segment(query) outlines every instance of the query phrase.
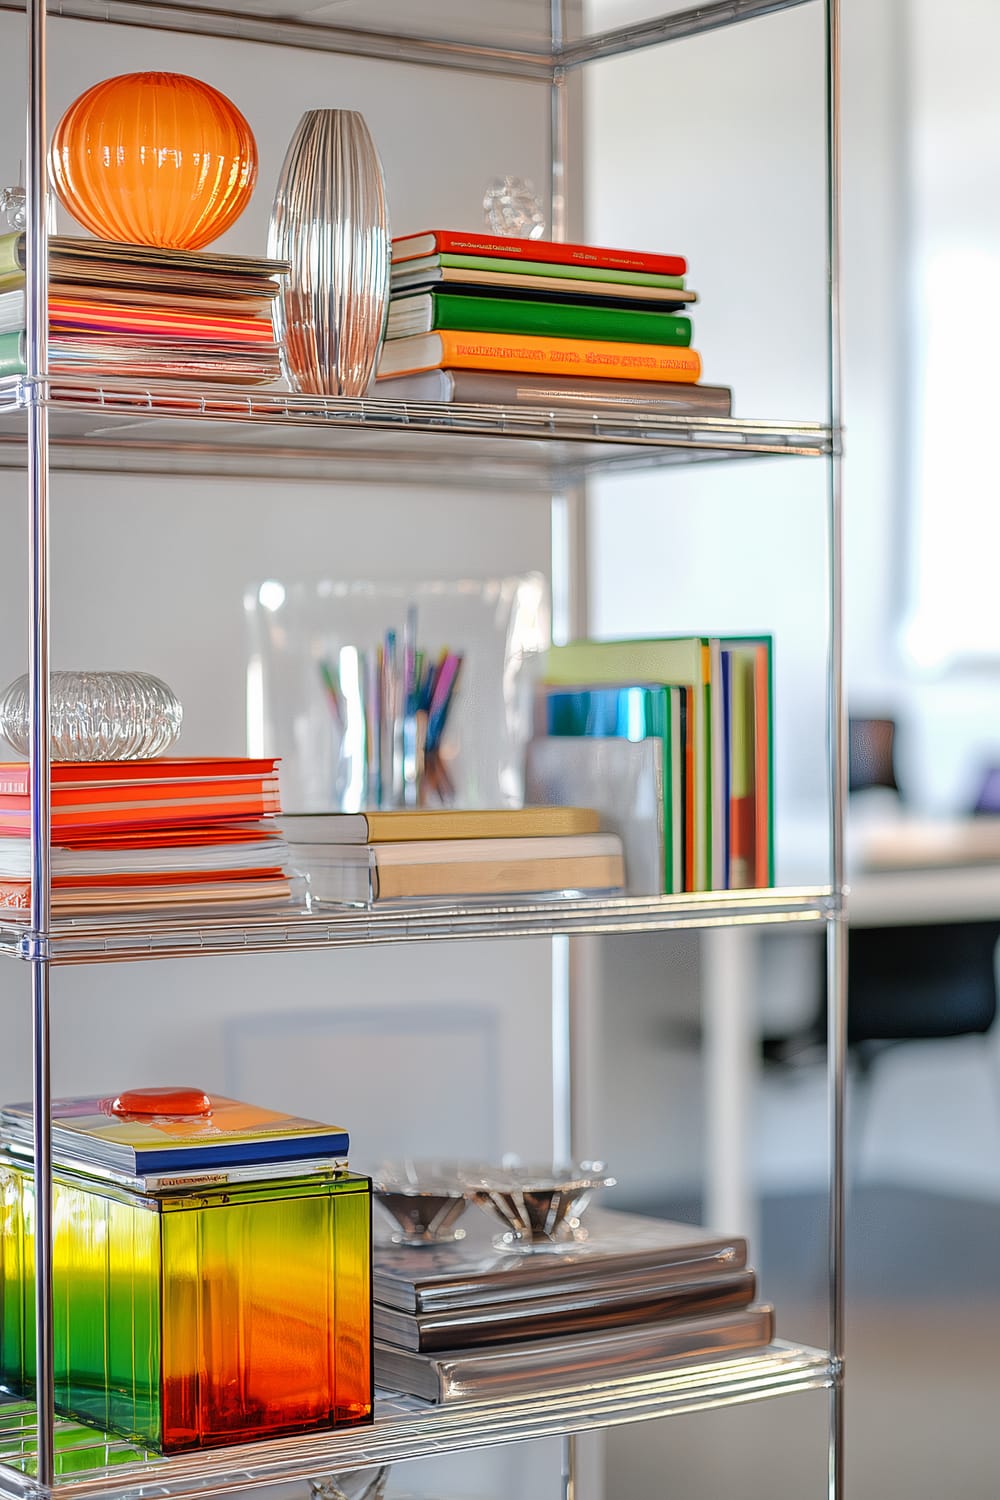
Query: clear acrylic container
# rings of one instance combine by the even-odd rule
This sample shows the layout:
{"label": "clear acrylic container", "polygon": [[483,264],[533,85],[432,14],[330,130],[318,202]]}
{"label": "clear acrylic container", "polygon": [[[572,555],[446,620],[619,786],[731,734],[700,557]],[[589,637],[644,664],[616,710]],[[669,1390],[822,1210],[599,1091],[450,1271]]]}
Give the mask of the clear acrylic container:
{"label": "clear acrylic container", "polygon": [[[547,587],[541,574],[499,578],[396,584],[266,581],[253,588],[244,598],[248,633],[248,733],[251,753],[281,756],[282,804],[288,812],[343,811],[402,806],[512,807],[524,802],[524,748],[531,733],[535,676],[550,635]],[[419,653],[422,669],[439,665],[444,652],[461,659],[449,692],[439,695],[445,711],[433,757],[419,746],[418,701],[408,714],[402,686],[408,650]],[[377,678],[378,651],[394,660],[396,671]],[[424,747],[431,748],[434,710],[425,708]]]}

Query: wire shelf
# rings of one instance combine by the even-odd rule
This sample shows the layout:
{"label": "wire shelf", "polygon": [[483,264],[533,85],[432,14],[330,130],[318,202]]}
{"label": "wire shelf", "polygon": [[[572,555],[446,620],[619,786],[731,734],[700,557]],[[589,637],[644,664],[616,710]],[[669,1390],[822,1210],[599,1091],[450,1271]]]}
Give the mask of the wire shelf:
{"label": "wire shelf", "polygon": [[28,959],[46,954],[53,964],[117,962],[214,954],[255,953],[382,945],[404,942],[588,934],[611,934],[731,925],[765,925],[821,922],[840,908],[829,886],[755,891],[729,891],[673,896],[529,899],[501,904],[409,905],[391,903],[369,909],[246,908],[221,915],[142,913],[119,917],[56,920],[46,940],[30,933],[26,926],[9,920],[0,927],[0,954]]}
{"label": "wire shelf", "polygon": [[[191,389],[174,385],[107,382],[97,387],[61,378],[40,389],[50,413],[51,462],[54,468],[253,477],[342,479],[436,484],[510,489],[512,484],[550,496],[554,487],[577,483],[589,475],[678,463],[778,456],[822,457],[833,450],[834,436],[829,426],[714,417],[650,416],[648,412],[579,410],[553,406],[498,406],[303,396],[281,391],[223,387]],[[26,408],[31,395],[26,380],[0,380],[0,466],[21,467],[25,461]]]}
{"label": "wire shelf", "polygon": [[[433,1406],[411,1397],[385,1394],[377,1401],[374,1425],[164,1458],[62,1418],[56,1424],[57,1481],[54,1492],[63,1500],[149,1500],[153,1497],[221,1494],[475,1447],[559,1435],[743,1403],[795,1392],[828,1388],[836,1377],[827,1353],[785,1341],[750,1354],[606,1381],[560,1391]],[[26,1402],[13,1402],[0,1409],[0,1493],[18,1498],[44,1494],[31,1474],[34,1463],[34,1411]]]}

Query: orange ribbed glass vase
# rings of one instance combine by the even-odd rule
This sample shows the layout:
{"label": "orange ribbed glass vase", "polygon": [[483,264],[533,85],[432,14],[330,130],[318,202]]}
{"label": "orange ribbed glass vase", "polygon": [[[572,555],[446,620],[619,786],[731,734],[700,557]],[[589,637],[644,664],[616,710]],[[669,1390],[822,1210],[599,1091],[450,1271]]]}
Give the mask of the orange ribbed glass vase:
{"label": "orange ribbed glass vase", "polygon": [[195,250],[218,238],[236,220],[249,201],[257,176],[257,146],[248,122],[228,98],[210,85],[183,74],[144,72],[110,78],[89,88],[66,111],[56,128],[49,153],[50,174],[56,193],[74,218],[99,237],[115,241]]}

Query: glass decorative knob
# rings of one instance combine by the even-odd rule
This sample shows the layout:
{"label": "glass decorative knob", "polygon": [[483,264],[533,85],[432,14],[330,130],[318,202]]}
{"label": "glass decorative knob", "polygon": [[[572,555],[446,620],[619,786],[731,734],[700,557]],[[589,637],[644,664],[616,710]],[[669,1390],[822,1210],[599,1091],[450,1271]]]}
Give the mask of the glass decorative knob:
{"label": "glass decorative knob", "polygon": [[[139,672],[53,672],[50,676],[50,755],[53,760],[78,762],[147,759],[164,755],[174,746],[181,729],[183,708],[171,688],[157,677]],[[8,686],[0,698],[0,733],[19,754],[27,756],[29,749],[28,678],[24,675]]]}
{"label": "glass decorative knob", "polygon": [[498,236],[538,239],[543,236],[546,226],[541,200],[530,181],[519,177],[507,176],[493,180],[486,189],[483,200],[484,220],[489,231]]}

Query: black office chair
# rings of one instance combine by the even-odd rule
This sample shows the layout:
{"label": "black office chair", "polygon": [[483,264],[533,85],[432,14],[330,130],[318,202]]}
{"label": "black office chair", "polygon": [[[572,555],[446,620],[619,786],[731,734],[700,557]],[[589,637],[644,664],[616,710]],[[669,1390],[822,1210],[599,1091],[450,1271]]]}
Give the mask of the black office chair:
{"label": "black office chair", "polygon": [[[997,1013],[996,949],[1000,936],[999,923],[960,923],[851,930],[848,948],[848,994],[847,1039],[849,1064],[858,1081],[869,1082],[874,1065],[886,1051],[901,1043],[989,1033]],[[849,785],[852,796],[874,787],[889,788],[902,798],[897,777],[895,755],[896,727],[892,719],[849,718]],[[764,1045],[765,1060],[789,1064],[813,1055],[826,1041],[825,954],[822,1000],[814,1020],[797,1036],[767,1039]]]}

